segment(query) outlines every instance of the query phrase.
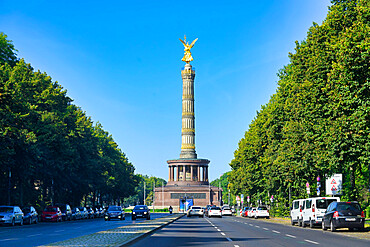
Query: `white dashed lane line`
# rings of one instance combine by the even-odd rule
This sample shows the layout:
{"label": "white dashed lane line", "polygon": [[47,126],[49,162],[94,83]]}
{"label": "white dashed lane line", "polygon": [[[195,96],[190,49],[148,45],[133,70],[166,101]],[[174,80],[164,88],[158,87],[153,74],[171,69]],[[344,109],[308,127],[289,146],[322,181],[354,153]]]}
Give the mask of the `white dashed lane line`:
{"label": "white dashed lane line", "polygon": [[259,228],[261,227],[256,225],[256,226],[254,227]]}
{"label": "white dashed lane line", "polygon": [[225,233],[221,232],[221,235],[225,236]]}
{"label": "white dashed lane line", "polygon": [[229,241],[233,241],[231,239],[227,237],[226,239]]}
{"label": "white dashed lane line", "polygon": [[272,232],[279,234],[280,234],[280,232],[275,230],[272,230]]}
{"label": "white dashed lane line", "polygon": [[313,241],[304,239],[306,240],[303,241],[307,241],[306,242],[318,245],[320,243]]}
{"label": "white dashed lane line", "polygon": [[33,237],[43,235],[41,234],[35,234],[31,235],[26,236],[28,237]]}
{"label": "white dashed lane line", "polygon": [[267,228],[262,228],[265,230],[270,230]]}
{"label": "white dashed lane line", "polygon": [[292,235],[286,234],[285,235],[285,236],[293,238],[295,238],[297,237]]}

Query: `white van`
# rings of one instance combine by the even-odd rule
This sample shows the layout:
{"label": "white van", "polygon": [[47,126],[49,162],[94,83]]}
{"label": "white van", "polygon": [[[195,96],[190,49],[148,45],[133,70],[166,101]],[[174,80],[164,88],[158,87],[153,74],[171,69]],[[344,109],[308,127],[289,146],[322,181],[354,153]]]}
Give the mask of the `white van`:
{"label": "white van", "polygon": [[340,198],[336,197],[317,197],[313,198],[309,198],[305,199],[302,205],[302,218],[301,222],[303,223],[299,224],[304,228],[307,223],[311,228],[315,225],[321,224],[319,225],[321,225],[322,219],[329,204],[335,201],[340,201]]}
{"label": "white van", "polygon": [[303,216],[302,211],[302,206],[305,199],[298,199],[293,201],[290,209],[291,225],[298,223],[299,226],[301,226],[301,220]]}

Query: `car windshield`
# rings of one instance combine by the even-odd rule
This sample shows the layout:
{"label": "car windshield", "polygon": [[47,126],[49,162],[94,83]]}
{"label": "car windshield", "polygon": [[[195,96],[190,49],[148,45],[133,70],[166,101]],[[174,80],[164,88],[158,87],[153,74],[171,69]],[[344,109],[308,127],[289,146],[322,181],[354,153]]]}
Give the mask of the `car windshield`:
{"label": "car windshield", "polygon": [[194,207],[191,207],[191,209],[201,209],[201,207],[196,206],[192,206]]}
{"label": "car windshield", "polygon": [[109,211],[121,211],[121,207],[117,206],[111,206],[113,207],[109,207],[108,210]]}
{"label": "car windshield", "polygon": [[13,207],[0,207],[0,212],[12,213],[13,211]]}
{"label": "car windshield", "polygon": [[148,208],[145,206],[135,206],[134,210],[145,210]]}
{"label": "car windshield", "polygon": [[257,211],[258,210],[267,210],[267,208],[265,207],[258,207]]}
{"label": "car windshield", "polygon": [[361,211],[360,205],[356,203],[347,203],[345,204],[338,204],[337,209],[339,211]]}
{"label": "car windshield", "polygon": [[230,208],[228,207],[224,207],[223,210],[230,210]]}
{"label": "car windshield", "polygon": [[49,212],[57,212],[57,208],[53,207],[47,207],[47,209],[46,207],[44,211]]}
{"label": "car windshield", "polygon": [[209,209],[211,210],[222,210],[218,207],[213,207],[211,208]]}
{"label": "car windshield", "polygon": [[320,209],[327,209],[328,205],[333,202],[338,201],[335,199],[319,199],[318,198],[316,207]]}

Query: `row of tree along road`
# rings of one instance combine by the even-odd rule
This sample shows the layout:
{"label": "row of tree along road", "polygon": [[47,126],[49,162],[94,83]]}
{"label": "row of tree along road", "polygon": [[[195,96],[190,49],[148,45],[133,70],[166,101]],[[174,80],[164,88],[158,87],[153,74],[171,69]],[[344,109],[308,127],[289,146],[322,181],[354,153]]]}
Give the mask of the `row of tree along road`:
{"label": "row of tree along road", "polygon": [[[355,200],[364,208],[369,206],[370,138],[370,10],[369,1],[361,0],[352,1],[333,0],[323,24],[314,24],[308,31],[306,40],[296,43],[295,52],[289,54],[290,63],[282,68],[278,74],[279,78],[277,90],[268,103],[261,108],[240,141],[230,165],[233,170],[228,174],[229,188],[234,195],[250,195],[254,203],[258,200],[267,201],[274,195],[273,208],[276,214],[289,215],[289,204],[295,199],[309,197],[318,191],[316,177],[327,178],[335,174],[343,174],[342,201]],[[318,194],[322,196],[326,194],[321,190]],[[309,191],[306,187],[307,182],[311,186]]]}

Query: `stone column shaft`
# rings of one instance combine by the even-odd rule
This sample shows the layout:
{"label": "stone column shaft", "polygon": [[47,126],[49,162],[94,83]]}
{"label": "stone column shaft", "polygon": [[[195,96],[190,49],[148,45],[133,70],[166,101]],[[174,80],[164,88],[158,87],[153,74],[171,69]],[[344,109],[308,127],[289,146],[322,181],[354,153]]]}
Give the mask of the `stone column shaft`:
{"label": "stone column shaft", "polygon": [[197,169],[197,181],[200,181],[200,167],[198,164]]}
{"label": "stone column shaft", "polygon": [[190,64],[186,64],[184,68],[181,72],[183,83],[182,109],[182,141],[180,158],[192,159],[196,159],[197,155],[195,149],[195,125],[194,102],[194,84],[195,72]]}

